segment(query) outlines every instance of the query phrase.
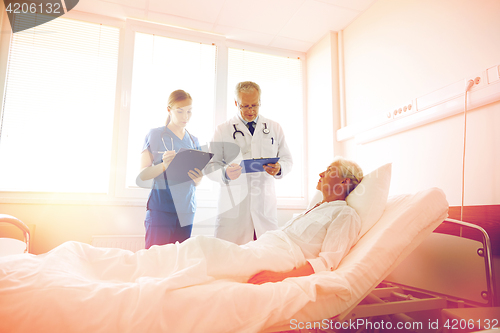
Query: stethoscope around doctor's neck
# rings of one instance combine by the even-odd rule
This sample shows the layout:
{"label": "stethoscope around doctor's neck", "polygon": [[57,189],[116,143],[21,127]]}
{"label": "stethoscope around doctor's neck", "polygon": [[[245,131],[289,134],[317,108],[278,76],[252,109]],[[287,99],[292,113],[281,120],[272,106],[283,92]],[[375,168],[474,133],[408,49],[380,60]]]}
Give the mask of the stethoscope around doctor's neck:
{"label": "stethoscope around doctor's neck", "polygon": [[[236,140],[236,134],[239,133],[243,137],[245,136],[243,132],[240,130],[238,130],[236,126],[238,124],[233,124],[234,131],[233,135],[233,139]],[[269,134],[270,132],[270,131],[267,127],[267,123],[263,123],[264,127],[262,131],[263,131],[264,134]]]}

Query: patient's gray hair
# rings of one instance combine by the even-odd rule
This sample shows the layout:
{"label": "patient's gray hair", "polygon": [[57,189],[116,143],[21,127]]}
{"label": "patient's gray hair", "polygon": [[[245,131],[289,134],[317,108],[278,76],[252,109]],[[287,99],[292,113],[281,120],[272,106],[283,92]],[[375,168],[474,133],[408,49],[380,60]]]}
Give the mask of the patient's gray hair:
{"label": "patient's gray hair", "polygon": [[354,186],[349,189],[350,193],[357,187],[363,178],[363,172],[360,166],[355,162],[351,160],[346,159],[340,156],[336,157],[332,163],[337,167],[339,171],[342,178],[347,178],[351,179],[351,184]]}
{"label": "patient's gray hair", "polygon": [[254,89],[258,92],[259,98],[260,101],[261,91],[260,87],[258,84],[251,81],[243,81],[245,82],[241,82],[236,85],[234,93],[235,93],[235,97],[238,98],[240,92],[248,92]]}

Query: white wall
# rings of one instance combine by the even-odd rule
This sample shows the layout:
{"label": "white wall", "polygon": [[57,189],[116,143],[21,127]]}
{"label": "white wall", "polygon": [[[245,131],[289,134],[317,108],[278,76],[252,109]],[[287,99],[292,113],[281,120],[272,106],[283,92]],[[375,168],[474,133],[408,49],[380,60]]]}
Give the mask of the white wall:
{"label": "white wall", "polygon": [[[393,110],[396,106],[458,81],[471,77],[492,66],[500,64],[500,1],[494,0],[379,0],[344,30],[344,36],[347,125],[355,124],[378,114]],[[450,205],[460,205],[461,199],[463,133],[463,115],[457,115],[440,121],[366,144],[360,145],[349,140],[342,143],[344,154],[359,161],[366,171],[388,161],[393,162],[392,194],[413,192],[433,186],[441,187],[445,192]],[[467,138],[465,188],[465,205],[500,204],[500,158],[499,154],[500,132],[494,130],[500,126],[500,102],[469,111],[467,121]]]}
{"label": "white wall", "polygon": [[308,137],[308,154],[307,158],[309,186],[309,196],[313,195],[315,185],[319,178],[318,174],[326,169],[336,155],[341,155],[341,145],[333,139],[335,130],[340,127],[338,72],[338,37],[336,32],[329,32],[307,52],[307,91],[308,101],[307,105]]}

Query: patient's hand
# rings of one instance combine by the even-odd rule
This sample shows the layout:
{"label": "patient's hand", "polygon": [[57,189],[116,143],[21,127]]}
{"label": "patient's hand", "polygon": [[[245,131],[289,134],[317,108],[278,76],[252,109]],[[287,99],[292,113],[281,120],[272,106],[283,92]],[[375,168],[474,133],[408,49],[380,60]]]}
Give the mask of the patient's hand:
{"label": "patient's hand", "polygon": [[285,273],[276,272],[270,271],[263,271],[256,274],[248,280],[248,283],[257,284],[262,284],[268,282],[279,282],[283,280],[289,276]]}
{"label": "patient's hand", "polygon": [[285,272],[262,271],[252,276],[248,281],[248,283],[257,284],[262,284],[268,282],[279,282],[289,277],[295,277],[306,276],[314,274],[314,270],[308,261],[306,264],[298,268],[294,268],[292,271]]}

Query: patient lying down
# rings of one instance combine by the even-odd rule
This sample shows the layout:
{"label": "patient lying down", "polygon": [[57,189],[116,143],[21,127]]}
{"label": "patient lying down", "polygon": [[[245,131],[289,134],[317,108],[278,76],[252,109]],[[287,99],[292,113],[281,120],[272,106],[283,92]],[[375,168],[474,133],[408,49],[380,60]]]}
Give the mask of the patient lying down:
{"label": "patient lying down", "polygon": [[[269,270],[264,270],[252,276],[247,282],[257,284],[269,282],[278,282],[290,277],[307,276],[319,271],[334,270],[353,245],[357,242],[360,229],[360,219],[355,210],[347,205],[345,200],[348,194],[361,182],[363,175],[361,168],[354,162],[339,157],[323,172],[322,172],[316,188],[322,192],[323,200],[312,208],[291,220],[280,230],[270,232],[275,236],[285,239],[290,246],[289,255],[295,259],[295,266],[290,271],[284,267],[280,270],[276,268]],[[265,240],[261,237],[256,242]]]}
{"label": "patient lying down", "polygon": [[[60,283],[66,291],[70,286],[80,289],[84,280],[88,285],[125,286],[132,283],[144,286],[148,284],[162,285],[165,290],[172,290],[205,283],[218,279],[228,279],[255,284],[281,281],[289,277],[305,276],[317,272],[336,269],[339,263],[358,239],[361,226],[360,219],[355,210],[347,205],[345,199],[349,192],[356,187],[363,177],[362,171],[356,163],[338,157],[320,176],[317,187],[323,194],[323,200],[314,207],[291,220],[282,229],[267,232],[255,241],[243,245],[239,245],[216,238],[197,236],[180,243],[156,246],[133,253],[127,250],[96,248],[84,243],[68,242],[43,255],[18,256],[4,257],[5,261],[1,260],[0,281],[31,281],[39,287],[45,282],[52,287]],[[56,272],[60,272],[61,278],[54,279]]]}
{"label": "patient lying down", "polygon": [[158,251],[165,255],[165,261],[161,264],[170,276],[177,274],[186,269],[194,268],[184,259],[188,257],[191,264],[196,260],[196,265],[202,264],[207,278],[241,278],[241,282],[247,281],[253,284],[260,284],[268,282],[278,282],[290,277],[306,276],[317,272],[336,269],[339,263],[357,241],[361,225],[360,219],[355,210],[347,205],[345,200],[347,196],[359,183],[363,177],[362,169],[354,162],[338,157],[320,176],[317,187],[323,194],[323,200],[311,209],[290,220],[282,229],[267,232],[255,241],[242,245],[237,245],[220,239],[198,236],[189,239],[180,244],[173,244],[150,248],[149,250]]}

